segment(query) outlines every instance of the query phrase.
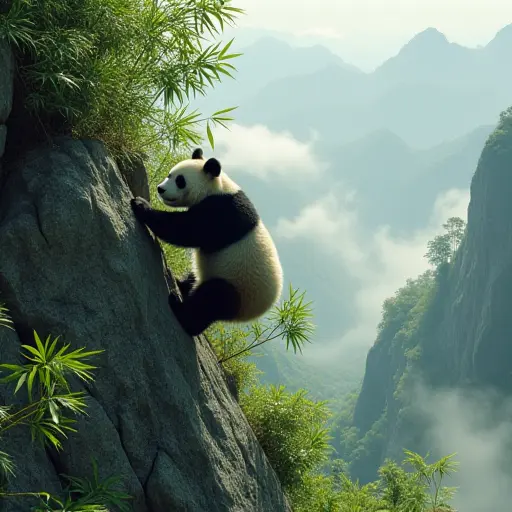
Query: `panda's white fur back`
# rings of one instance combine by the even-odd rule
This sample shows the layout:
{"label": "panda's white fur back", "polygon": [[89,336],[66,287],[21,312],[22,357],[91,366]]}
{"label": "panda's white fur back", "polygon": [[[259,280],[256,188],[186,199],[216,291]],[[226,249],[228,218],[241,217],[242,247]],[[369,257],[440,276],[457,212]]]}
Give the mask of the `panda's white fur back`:
{"label": "panda's white fur back", "polygon": [[[233,284],[240,294],[241,298],[241,305],[240,312],[235,321],[246,322],[254,320],[266,313],[280,298],[283,286],[283,273],[276,247],[266,227],[260,219],[257,226],[240,241],[220,251],[210,254],[204,253],[197,249],[193,251],[193,268],[198,284],[205,280],[216,277],[222,278]],[[220,177],[221,183],[218,193],[235,193],[241,188],[223,172]]]}
{"label": "panda's white fur back", "polygon": [[199,250],[194,250],[193,257],[194,270],[199,285],[201,281],[216,277],[222,278],[234,285],[241,295],[241,305],[240,312],[235,321],[247,322],[255,319],[266,313],[279,299],[282,292],[283,282],[283,276],[278,254],[269,232],[260,220],[257,226],[240,241],[220,251],[210,254],[203,253]]}

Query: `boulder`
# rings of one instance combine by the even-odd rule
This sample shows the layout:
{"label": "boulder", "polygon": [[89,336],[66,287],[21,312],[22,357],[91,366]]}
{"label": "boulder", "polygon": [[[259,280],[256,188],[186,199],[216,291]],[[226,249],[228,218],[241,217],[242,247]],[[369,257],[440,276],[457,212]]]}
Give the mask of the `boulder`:
{"label": "boulder", "polygon": [[[29,442],[17,444],[8,437],[3,440],[5,449],[21,460],[16,488],[30,490],[55,487],[56,474],[63,473],[84,477],[92,474],[91,458],[97,459],[101,476],[122,475],[125,490],[134,496],[133,511],[142,512],[185,511],[192,512],[241,511],[281,511],[290,510],[277,478],[239,407],[227,387],[223,373],[208,342],[202,336],[194,340],[184,333],[167,304],[168,290],[161,250],[148,230],[135,219],[130,208],[131,192],[125,179],[100,142],[56,139],[53,146],[34,150],[12,164],[0,196],[0,294],[6,301],[16,325],[16,335],[10,332],[0,345],[0,362],[11,362],[18,357],[19,343],[32,343],[33,328],[42,336],[58,336],[74,348],[105,349],[98,359],[93,386],[75,385],[75,389],[86,389],[90,397],[87,417],[80,418],[77,432],[64,442],[64,452],[47,456],[33,449]],[[28,468],[33,468],[38,479],[24,475]],[[17,510],[27,510],[26,502],[19,502]]]}

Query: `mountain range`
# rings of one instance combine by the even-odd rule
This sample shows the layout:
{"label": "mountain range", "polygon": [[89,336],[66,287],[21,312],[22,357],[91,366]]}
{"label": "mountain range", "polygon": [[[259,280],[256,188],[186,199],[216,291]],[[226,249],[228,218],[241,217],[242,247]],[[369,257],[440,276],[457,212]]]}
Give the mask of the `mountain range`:
{"label": "mountain range", "polygon": [[[236,63],[238,71],[235,80],[226,79],[196,105],[205,113],[239,104],[235,113],[236,123],[247,126],[261,124],[273,131],[286,131],[301,141],[310,141],[312,130],[319,134],[311,146],[315,155],[329,165],[323,179],[310,179],[302,189],[296,185],[292,194],[283,182],[269,184],[253,173],[236,172],[236,179],[250,194],[270,229],[282,218],[292,219],[306,206],[326,195],[339,183],[357,192],[357,213],[364,236],[371,236],[380,227],[388,224],[394,236],[407,237],[427,225],[435,201],[440,193],[451,188],[468,189],[486,139],[496,125],[500,112],[512,104],[512,91],[509,86],[512,70],[507,64],[512,50],[512,25],[507,25],[484,48],[472,49],[451,43],[436,29],[428,29],[418,34],[396,54],[371,73],[366,73],[347,63],[323,46],[295,47],[275,38],[264,38],[247,47]],[[286,280],[307,291],[308,299],[314,302],[317,348],[326,340],[340,339],[352,326],[357,312],[354,304],[355,284],[349,273],[308,241],[289,242],[278,238],[277,243],[284,267]],[[271,359],[260,358],[257,364],[274,376],[278,373]],[[350,354],[359,363],[362,376],[366,350],[373,340],[368,339],[368,345],[360,347],[360,354]],[[288,368],[287,379],[291,384],[294,375],[305,375],[304,370]],[[271,358],[288,357],[278,352]],[[342,368],[345,362],[332,362]],[[223,153],[220,143],[215,152]]]}
{"label": "mountain range", "polygon": [[247,125],[260,123],[275,131],[288,131],[301,140],[308,140],[313,129],[322,139],[334,144],[352,141],[376,130],[387,129],[399,136],[412,147],[426,148],[460,136],[481,125],[494,124],[500,112],[512,102],[512,92],[509,86],[512,70],[506,63],[512,50],[512,24],[506,26],[484,47],[474,49],[451,43],[437,29],[429,28],[416,35],[393,56],[371,73],[363,72],[320,45],[295,48],[275,38],[262,39],[243,50],[244,55],[237,60],[235,80],[227,79],[197,103],[200,108],[213,111],[223,107],[239,105],[236,115],[237,122]]}

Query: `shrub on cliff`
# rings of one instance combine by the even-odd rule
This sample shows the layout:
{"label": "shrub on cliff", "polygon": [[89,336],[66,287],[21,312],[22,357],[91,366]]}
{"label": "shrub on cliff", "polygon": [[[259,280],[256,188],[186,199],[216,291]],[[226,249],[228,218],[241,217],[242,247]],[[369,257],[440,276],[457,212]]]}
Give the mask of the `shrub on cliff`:
{"label": "shrub on cliff", "polygon": [[449,503],[455,494],[455,489],[443,486],[443,479],[455,472],[457,464],[452,460],[452,456],[446,456],[430,464],[417,453],[405,451],[405,458],[400,465],[388,460],[379,468],[379,479],[364,485],[352,481],[338,463],[334,462],[327,474],[311,472],[306,475],[301,486],[293,490],[291,497],[295,512],[325,511],[338,512],[456,512]]}
{"label": "shrub on cliff", "polygon": [[325,402],[315,402],[307,399],[307,391],[301,390],[293,394],[286,392],[285,387],[259,386],[250,390],[248,394],[243,396],[241,403],[246,416],[270,462],[277,474],[284,488],[288,491],[300,484],[304,476],[327,458],[329,437],[325,422],[330,414]]}
{"label": "shrub on cliff", "polygon": [[229,52],[231,42],[224,45],[212,42],[222,31],[226,23],[232,23],[241,10],[231,6],[229,0],[46,0],[13,0],[10,10],[0,16],[0,39],[6,38],[13,48],[18,76],[17,94],[21,95],[25,108],[36,117],[47,133],[71,131],[76,136],[102,139],[113,152],[144,152],[158,144],[171,148],[188,143],[196,144],[201,140],[197,128],[202,121],[225,123],[228,119],[224,110],[204,120],[198,112],[189,112],[185,103],[191,94],[204,94],[207,87],[235,68],[229,62],[238,55]]}
{"label": "shrub on cliff", "polygon": [[[0,379],[2,383],[16,382],[14,394],[25,388],[27,393],[27,404],[16,409],[8,405],[0,405],[0,440],[13,428],[24,426],[30,428],[33,440],[38,440],[44,446],[62,450],[61,438],[67,438],[66,432],[77,432],[71,425],[76,422],[69,414],[85,414],[87,396],[85,391],[72,392],[68,383],[73,377],[88,383],[93,381],[92,370],[97,368],[89,364],[89,359],[101,351],[84,352],[82,348],[70,351],[68,345],[62,345],[57,338],[53,340],[49,337],[43,342],[34,331],[34,345],[22,345],[25,364],[0,364],[3,374],[8,373]],[[87,511],[108,512],[110,506],[117,506],[119,511],[129,511],[126,501],[132,498],[117,488],[119,477],[113,477],[103,480],[98,479],[97,465],[93,460],[93,479],[61,475],[68,483],[64,498],[41,490],[27,490],[23,492],[14,492],[9,490],[10,479],[15,476],[16,468],[15,462],[9,454],[2,450],[0,454],[0,500],[22,500],[25,504],[36,499],[40,504],[31,510],[38,512],[83,512]],[[4,305],[0,303],[0,327],[12,328],[12,322]]]}

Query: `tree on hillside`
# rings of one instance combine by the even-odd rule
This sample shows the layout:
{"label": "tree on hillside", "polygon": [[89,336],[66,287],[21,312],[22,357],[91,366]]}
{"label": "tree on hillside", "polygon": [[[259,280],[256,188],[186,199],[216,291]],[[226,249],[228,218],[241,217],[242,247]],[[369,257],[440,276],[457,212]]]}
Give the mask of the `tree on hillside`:
{"label": "tree on hillside", "polygon": [[446,232],[442,235],[438,235],[427,244],[428,250],[425,256],[431,265],[437,267],[444,263],[452,261],[453,258],[457,250],[465,235],[466,224],[464,220],[458,217],[450,217],[443,226]]}
{"label": "tree on hillside", "polygon": [[463,239],[465,233],[466,225],[465,221],[458,217],[450,217],[447,221],[442,227],[447,231],[447,235],[450,243],[450,248],[453,255],[459,246]]}

